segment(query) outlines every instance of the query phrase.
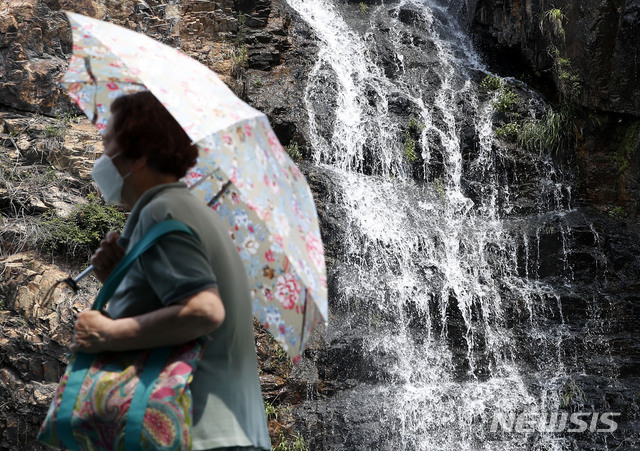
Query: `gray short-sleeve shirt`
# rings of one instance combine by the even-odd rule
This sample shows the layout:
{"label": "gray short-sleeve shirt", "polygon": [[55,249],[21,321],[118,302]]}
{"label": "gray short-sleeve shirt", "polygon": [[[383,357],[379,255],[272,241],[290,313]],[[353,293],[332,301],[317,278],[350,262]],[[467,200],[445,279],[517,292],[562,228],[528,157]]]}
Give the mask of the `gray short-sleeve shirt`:
{"label": "gray short-sleeve shirt", "polygon": [[192,195],[183,183],[173,183],[154,187],[145,192],[135,205],[126,223],[121,242],[133,246],[152,225],[166,219],[178,219],[193,230],[197,239],[180,232],[163,237],[134,263],[109,302],[106,310],[114,318],[136,316],[167,306],[211,286],[217,286],[225,308],[225,319],[222,325],[211,334],[191,385],[194,407],[193,450],[238,446],[253,446],[270,450],[270,442],[258,376],[251,310],[251,301],[246,273],[236,248],[221,218]]}

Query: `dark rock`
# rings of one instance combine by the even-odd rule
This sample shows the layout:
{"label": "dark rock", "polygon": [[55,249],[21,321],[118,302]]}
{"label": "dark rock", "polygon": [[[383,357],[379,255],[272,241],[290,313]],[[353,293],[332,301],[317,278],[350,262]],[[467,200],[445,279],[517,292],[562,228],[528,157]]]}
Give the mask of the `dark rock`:
{"label": "dark rock", "polygon": [[[635,86],[640,69],[636,59],[640,46],[637,30],[640,26],[640,1],[629,0],[613,3],[594,0],[580,2],[558,1],[552,5],[538,0],[524,2],[508,0],[478,0],[470,3],[469,11],[473,16],[473,29],[491,59],[496,62],[496,69],[500,72],[501,61],[514,60],[510,56],[514,55],[521,63],[520,72],[527,71],[552,74],[558,90],[573,101],[588,108],[640,116],[640,94]],[[561,10],[563,17],[557,24],[547,13],[552,9]]]}

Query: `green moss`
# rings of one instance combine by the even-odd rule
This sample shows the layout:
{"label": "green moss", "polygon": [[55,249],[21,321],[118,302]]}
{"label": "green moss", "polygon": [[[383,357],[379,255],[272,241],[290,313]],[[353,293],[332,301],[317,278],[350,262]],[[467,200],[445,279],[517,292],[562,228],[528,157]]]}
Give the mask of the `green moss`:
{"label": "green moss", "polygon": [[425,126],[423,123],[419,122],[412,116],[408,119],[407,128],[413,131],[418,132],[423,130]]}
{"label": "green moss", "polygon": [[417,143],[416,139],[419,133],[424,129],[425,125],[412,116],[408,120],[404,135],[403,153],[404,158],[410,163],[415,163],[419,161],[419,157],[417,151]]}
{"label": "green moss", "polygon": [[111,206],[104,204],[93,195],[89,195],[87,203],[74,208],[69,217],[65,219],[50,215],[44,217],[40,225],[40,232],[39,241],[45,249],[53,253],[66,255],[88,257],[99,247],[100,240],[104,238],[107,232],[111,230],[121,231],[125,222],[125,215]]}
{"label": "green moss", "polygon": [[443,182],[441,178],[436,178],[434,181],[434,185],[437,192],[441,199],[445,199],[446,195]]}
{"label": "green moss", "polygon": [[625,217],[625,212],[624,208],[620,206],[618,206],[611,208],[608,212],[609,216],[613,218],[619,219]]}
{"label": "green moss", "polygon": [[405,136],[405,139],[403,147],[403,154],[406,160],[412,163],[416,162],[418,159],[416,152],[416,141],[412,138],[410,134],[407,133]]}

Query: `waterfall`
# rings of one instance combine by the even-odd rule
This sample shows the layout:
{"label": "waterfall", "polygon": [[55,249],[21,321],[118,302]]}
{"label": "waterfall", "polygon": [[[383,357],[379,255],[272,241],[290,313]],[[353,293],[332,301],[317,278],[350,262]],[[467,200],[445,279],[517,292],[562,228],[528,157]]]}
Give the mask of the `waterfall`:
{"label": "waterfall", "polygon": [[[331,273],[334,316],[325,334],[328,370],[338,382],[333,395],[308,399],[298,412],[311,429],[321,429],[310,449],[381,450],[428,450],[525,449],[534,444],[544,450],[566,449],[568,438],[552,432],[528,434],[491,431],[492,421],[526,411],[556,412],[561,402],[560,391],[568,383],[559,345],[564,335],[562,301],[555,287],[542,280],[540,245],[551,236],[562,239],[564,269],[571,273],[566,251],[572,230],[556,218],[572,216],[570,188],[548,155],[520,155],[532,180],[526,182],[536,198],[528,204],[515,200],[506,171],[514,156],[503,152],[494,140],[492,99],[479,92],[479,80],[488,73],[467,35],[448,9],[434,0],[407,0],[370,6],[324,0],[286,0],[315,33],[320,50],[308,78],[304,100],[309,118],[309,141],[315,165],[332,180],[331,207],[345,212],[340,253]],[[543,355],[528,369],[521,359],[524,345],[535,341]],[[544,321],[550,314],[560,317],[559,324]],[[541,101],[531,92],[531,103]]]}

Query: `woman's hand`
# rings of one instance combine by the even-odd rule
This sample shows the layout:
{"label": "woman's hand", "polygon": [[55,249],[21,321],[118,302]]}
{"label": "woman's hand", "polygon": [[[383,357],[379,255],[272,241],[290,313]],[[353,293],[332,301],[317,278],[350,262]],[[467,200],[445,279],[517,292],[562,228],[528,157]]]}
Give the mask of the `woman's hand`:
{"label": "woman's hand", "polygon": [[95,252],[90,261],[94,268],[94,274],[96,278],[102,282],[106,280],[113,270],[121,260],[125,253],[125,249],[116,243],[120,236],[116,231],[110,231],[100,243],[100,248]]}
{"label": "woman's hand", "polygon": [[115,321],[96,310],[89,310],[80,313],[76,321],[73,339],[71,346],[71,350],[75,352],[77,351],[87,353],[99,353],[107,350],[107,345],[110,339],[110,332],[113,328]]}

